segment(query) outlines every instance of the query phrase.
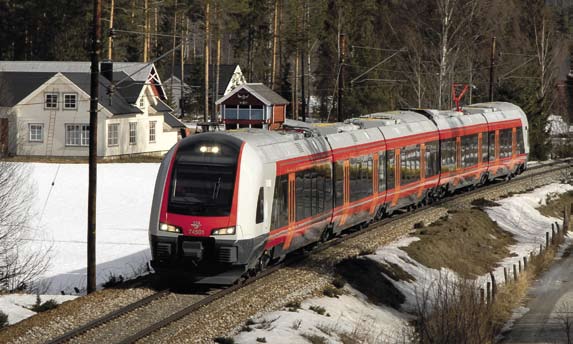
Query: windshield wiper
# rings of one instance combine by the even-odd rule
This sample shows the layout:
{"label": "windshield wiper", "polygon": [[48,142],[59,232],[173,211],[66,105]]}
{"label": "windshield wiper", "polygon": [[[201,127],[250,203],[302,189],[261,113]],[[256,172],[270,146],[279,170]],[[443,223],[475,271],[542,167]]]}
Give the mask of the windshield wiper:
{"label": "windshield wiper", "polygon": [[219,177],[217,182],[216,182],[215,186],[213,190],[212,199],[214,200],[218,198],[219,191],[220,189],[221,181],[221,177]]}

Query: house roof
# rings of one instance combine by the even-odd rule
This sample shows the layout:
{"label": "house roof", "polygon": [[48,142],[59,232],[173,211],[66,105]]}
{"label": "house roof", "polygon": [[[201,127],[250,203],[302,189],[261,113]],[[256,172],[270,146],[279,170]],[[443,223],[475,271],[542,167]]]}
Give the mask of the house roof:
{"label": "house roof", "polygon": [[[199,64],[184,64],[184,75],[186,84],[192,86],[198,86],[203,85],[204,79],[204,66]],[[225,92],[239,64],[219,64],[219,82],[218,95],[223,95]],[[209,72],[210,88],[212,91],[215,87],[216,71],[216,65],[212,64],[209,67]],[[181,66],[176,64],[172,74],[170,70],[168,75],[173,76],[180,80],[181,74]]]}
{"label": "house roof", "polygon": [[[51,72],[74,73],[90,73],[91,69],[91,62],[81,61],[0,61],[0,72]],[[151,80],[156,86],[160,87],[160,96],[165,99],[165,92],[161,85],[161,80],[157,74],[153,63],[131,62],[113,62],[114,78],[116,82],[123,79],[115,79],[116,72],[122,72],[133,80],[137,81],[140,88],[144,86],[144,83]],[[124,82],[121,82],[122,87]]]}
{"label": "house roof", "polygon": [[245,89],[255,96],[264,103],[268,106],[273,105],[280,104],[289,104],[289,102],[271,89],[265,85],[261,83],[249,83],[238,86],[231,92],[216,102],[217,105],[222,103],[229,98],[239,91]]}
{"label": "house roof", "polygon": [[185,124],[171,114],[167,112],[164,112],[163,114],[164,118],[164,122],[173,128],[184,128],[186,127]]}
{"label": "house roof", "polygon": [[43,73],[31,72],[27,73],[19,72],[0,72],[0,107],[12,107],[22,100],[39,87],[50,79],[56,73]]}
{"label": "house roof", "polygon": [[[5,107],[13,107],[56,75],[58,73],[52,72],[0,72],[0,106]],[[141,113],[140,109],[128,103],[126,99],[119,93],[108,94],[108,90],[110,83],[105,77],[99,76],[99,103],[114,115],[126,114]],[[62,75],[68,79],[74,84],[88,94],[90,93],[90,81],[91,75],[88,73],[62,73]]]}
{"label": "house roof", "polygon": [[158,112],[170,112],[174,110],[168,105],[164,102],[160,100],[158,100],[157,104],[153,105],[155,104],[150,105]]}
{"label": "house roof", "polygon": [[[131,105],[129,101],[125,98],[121,92],[114,92],[110,95],[108,91],[111,83],[108,79],[100,75],[99,78],[99,103],[114,115],[141,113],[143,112],[138,107]],[[88,94],[90,93],[90,87],[91,75],[88,73],[61,73]]]}

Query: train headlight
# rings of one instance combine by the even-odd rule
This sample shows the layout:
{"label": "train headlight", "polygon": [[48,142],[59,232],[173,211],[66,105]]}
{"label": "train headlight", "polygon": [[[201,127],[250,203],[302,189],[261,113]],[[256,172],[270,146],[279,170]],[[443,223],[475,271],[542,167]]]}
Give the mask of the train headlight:
{"label": "train headlight", "polygon": [[220,151],[220,147],[218,146],[201,146],[198,150],[202,153],[207,153],[218,154]]}
{"label": "train headlight", "polygon": [[177,233],[181,233],[181,229],[178,227],[163,223],[160,223],[159,226],[159,230],[168,232]]}
{"label": "train headlight", "polygon": [[216,229],[212,231],[211,235],[234,235],[236,232],[236,227],[234,226],[230,227],[223,228],[217,229]]}

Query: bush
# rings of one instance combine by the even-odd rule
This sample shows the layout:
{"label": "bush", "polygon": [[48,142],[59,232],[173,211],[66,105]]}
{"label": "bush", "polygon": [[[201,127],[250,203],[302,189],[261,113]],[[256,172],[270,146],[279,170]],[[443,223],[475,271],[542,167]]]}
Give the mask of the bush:
{"label": "bush", "polygon": [[324,307],[318,306],[310,306],[309,309],[320,315],[324,315],[326,313],[326,309]]}
{"label": "bush", "polygon": [[116,276],[112,274],[110,274],[108,279],[102,286],[105,288],[110,288],[115,286],[119,284],[124,282],[124,278],[122,275]]}
{"label": "bush", "polygon": [[214,340],[215,343],[224,344],[234,344],[235,342],[233,338],[231,337],[216,337]]}
{"label": "bush", "polygon": [[332,286],[328,286],[323,290],[323,294],[328,297],[337,298],[344,293],[343,292],[343,291]]}
{"label": "bush", "polygon": [[48,310],[56,308],[58,304],[55,300],[51,299],[47,300],[47,301],[42,303],[39,295],[37,295],[36,302],[32,307],[31,310],[37,313],[48,311]]}
{"label": "bush", "polygon": [[7,327],[9,324],[8,319],[8,315],[1,311],[0,312],[0,329]]}
{"label": "bush", "polygon": [[328,340],[324,337],[318,335],[310,334],[303,334],[302,337],[303,337],[313,344],[324,344],[328,343]]}
{"label": "bush", "polygon": [[290,301],[290,302],[285,305],[285,306],[288,310],[288,311],[292,312],[296,312],[297,310],[301,308],[301,304],[300,301]]}
{"label": "bush", "polygon": [[337,276],[332,282],[333,285],[338,289],[340,289],[344,287],[346,283],[346,282],[341,276]]}

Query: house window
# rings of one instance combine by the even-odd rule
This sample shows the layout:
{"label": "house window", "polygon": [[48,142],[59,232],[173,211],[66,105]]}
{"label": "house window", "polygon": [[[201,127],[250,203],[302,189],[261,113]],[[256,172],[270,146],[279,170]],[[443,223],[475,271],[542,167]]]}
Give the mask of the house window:
{"label": "house window", "polygon": [[89,146],[89,124],[66,124],[66,129],[65,138],[66,146]]}
{"label": "house window", "polygon": [[145,101],[144,97],[141,97],[139,102],[139,106],[140,108],[144,108],[145,106]]}
{"label": "house window", "polygon": [[137,123],[135,122],[130,122],[129,125],[129,143],[132,144],[136,144],[136,135]]}
{"label": "house window", "polygon": [[150,121],[149,124],[149,142],[156,142],[156,121]]}
{"label": "house window", "polygon": [[32,142],[43,142],[43,124],[29,124],[29,141]]}
{"label": "house window", "polygon": [[68,109],[69,110],[73,109],[77,109],[77,94],[73,93],[63,94],[64,100],[64,109]]}
{"label": "house window", "polygon": [[57,109],[58,107],[58,93],[45,93],[45,109]]}
{"label": "house window", "polygon": [[108,127],[108,146],[118,146],[118,142],[119,124],[109,124]]}

